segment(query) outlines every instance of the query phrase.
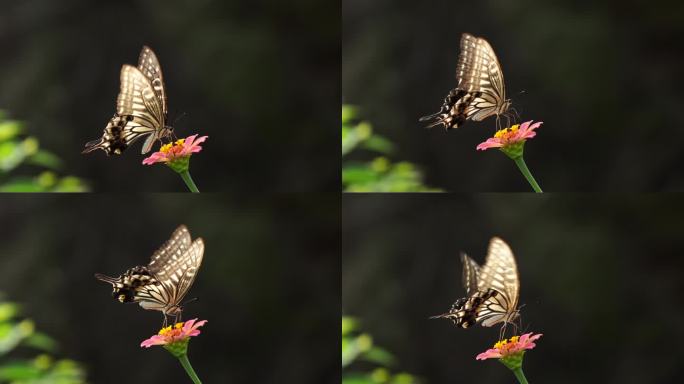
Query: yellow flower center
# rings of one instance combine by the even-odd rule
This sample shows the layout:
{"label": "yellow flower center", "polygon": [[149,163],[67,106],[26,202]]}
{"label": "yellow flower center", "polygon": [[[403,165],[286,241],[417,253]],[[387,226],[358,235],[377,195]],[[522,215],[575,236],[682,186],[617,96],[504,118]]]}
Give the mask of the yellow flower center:
{"label": "yellow flower center", "polygon": [[184,140],[186,139],[180,139],[173,143],[169,143],[164,145],[160,148],[160,151],[164,153],[168,153],[174,146],[183,146],[184,144]]}
{"label": "yellow flower center", "polygon": [[164,328],[161,329],[158,334],[163,336],[164,335],[170,332],[172,332],[172,329],[180,329],[182,328],[184,323],[183,322],[179,322],[172,326],[168,326]]}
{"label": "yellow flower center", "polygon": [[509,344],[513,344],[518,342],[519,338],[519,336],[514,336],[509,339],[511,340],[505,339],[497,342],[494,346],[495,349],[499,349],[506,348]]}
{"label": "yellow flower center", "polygon": [[496,138],[501,138],[506,139],[517,132],[519,128],[519,124],[518,124],[511,126],[512,127],[502,129],[496,132],[494,136]]}

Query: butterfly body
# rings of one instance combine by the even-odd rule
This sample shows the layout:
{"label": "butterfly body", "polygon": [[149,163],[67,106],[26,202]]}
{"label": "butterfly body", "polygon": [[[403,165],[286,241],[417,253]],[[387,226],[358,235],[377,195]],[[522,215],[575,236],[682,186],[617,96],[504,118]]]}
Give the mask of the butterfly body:
{"label": "butterfly body", "polygon": [[112,284],[112,296],[122,303],[138,303],[143,309],[161,311],[164,316],[164,324],[166,324],[167,316],[173,316],[178,320],[182,312],[182,301],[194,280],[203,258],[204,246],[203,240],[199,238],[192,241],[186,226],[180,226],[174,232],[171,238],[160,248],[153,255],[150,262],[147,266],[136,266],[128,270],[118,277],[113,277],[101,274],[95,274],[96,279]]}
{"label": "butterfly body", "polygon": [[519,280],[516,261],[510,247],[502,240],[495,237],[490,242],[485,264],[481,266],[466,254],[461,255],[463,266],[463,284],[467,293],[466,297],[458,299],[448,312],[431,318],[449,318],[456,326],[467,328],[477,323],[485,327],[490,327],[500,323],[512,325],[519,316],[518,306],[519,294]]}
{"label": "butterfly body", "polygon": [[104,130],[103,136],[99,139],[86,143],[83,153],[88,153],[100,148],[108,155],[119,155],[129,146],[140,138],[147,136],[142,148],[143,155],[150,151],[155,141],[164,139],[172,135],[173,128],[166,125],[167,107],[165,90],[160,66],[157,57],[149,47],[144,46],[140,54],[138,66],[123,65],[120,74],[120,90],[117,100],[117,112],[110,120]]}
{"label": "butterfly body", "polygon": [[495,116],[506,115],[511,103],[505,96],[505,89],[502,71],[498,60],[489,43],[484,39],[468,34],[463,34],[460,43],[461,51],[459,56],[456,76],[457,80],[457,86],[446,97],[441,108],[437,113],[420,118],[420,121],[430,121],[429,127],[442,124],[447,130],[457,128],[464,124],[466,120],[481,121],[490,116]]}

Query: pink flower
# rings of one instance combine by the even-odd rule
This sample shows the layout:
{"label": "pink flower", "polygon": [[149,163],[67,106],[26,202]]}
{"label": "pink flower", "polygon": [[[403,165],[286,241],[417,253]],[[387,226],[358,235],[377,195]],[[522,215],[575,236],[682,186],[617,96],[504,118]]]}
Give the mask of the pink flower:
{"label": "pink flower", "polygon": [[535,130],[543,123],[539,122],[532,124],[532,120],[519,125],[516,125],[497,131],[494,136],[479,144],[476,148],[478,150],[485,150],[493,148],[500,148],[503,150],[515,148],[520,150],[520,156],[522,153],[522,146],[527,139],[530,139],[536,136]]}
{"label": "pink flower", "polygon": [[194,153],[201,152],[202,148],[199,144],[205,141],[209,136],[204,136],[197,138],[197,134],[188,137],[184,139],[180,139],[173,143],[169,143],[162,146],[158,152],[155,152],[151,155],[143,160],[143,165],[151,165],[157,163],[165,163],[176,170],[174,165],[184,163],[186,170],[189,157]]}
{"label": "pink flower", "polygon": [[185,322],[186,323],[181,322],[177,323],[173,326],[166,327],[160,330],[158,334],[151,337],[145,340],[141,343],[141,347],[145,347],[148,348],[155,345],[169,345],[179,343],[184,343],[186,348],[189,338],[200,334],[200,330],[198,328],[204,325],[208,320],[204,320],[197,322],[197,319],[193,319]]}
{"label": "pink flower", "polygon": [[507,340],[498,341],[491,349],[477,355],[476,360],[482,360],[494,358],[501,359],[503,363],[507,365],[511,364],[522,365],[522,356],[526,350],[532,349],[536,347],[535,341],[540,338],[542,334],[533,335],[531,332],[520,336],[514,336]]}

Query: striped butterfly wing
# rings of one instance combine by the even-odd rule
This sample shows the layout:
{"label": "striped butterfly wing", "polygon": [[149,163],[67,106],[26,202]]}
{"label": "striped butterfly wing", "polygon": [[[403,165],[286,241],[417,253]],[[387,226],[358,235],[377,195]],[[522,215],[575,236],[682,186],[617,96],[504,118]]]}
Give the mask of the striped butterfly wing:
{"label": "striped butterfly wing", "polygon": [[475,291],[467,297],[459,299],[453,304],[449,312],[439,315],[430,317],[433,318],[445,318],[450,320],[457,326],[463,328],[467,328],[481,321],[480,316],[480,312],[487,301],[497,294],[497,292],[493,290],[488,290],[486,291]]}
{"label": "striped butterfly wing", "polygon": [[518,314],[517,309],[520,287],[517,266],[512,250],[504,241],[496,237],[490,241],[487,257],[484,264],[480,269],[478,281],[478,290],[483,291],[493,290],[497,293],[486,300],[478,313],[478,321],[481,321],[483,326],[489,327],[501,322],[511,322]]}
{"label": "striped butterfly wing", "polygon": [[162,312],[166,315],[179,315],[181,311],[181,302],[194,281],[203,258],[204,246],[202,239],[196,239],[193,243],[186,226],[179,226],[174,232],[169,240],[162,245],[153,255],[150,262],[147,266],[137,266],[130,269],[117,278],[99,274],[94,275],[97,279],[109,283],[113,286],[113,295],[121,302],[126,303],[133,302],[148,310],[157,310]]}
{"label": "striped butterfly wing", "polygon": [[108,155],[115,154],[120,154],[135,141],[143,137],[148,136],[142,148],[143,155],[150,151],[155,141],[170,135],[170,130],[165,124],[167,110],[165,93],[160,66],[154,53],[147,47],[143,47],[137,68],[130,65],[123,65],[120,74],[120,90],[117,100],[117,112],[110,120],[104,131],[102,138],[87,143],[83,153],[87,153],[97,149],[103,149]]}
{"label": "striped butterfly wing", "polygon": [[508,110],[510,103],[505,97],[505,91],[502,71],[498,60],[489,43],[484,39],[468,34],[463,34],[460,43],[460,53],[456,73],[457,87],[447,95],[440,110],[437,113],[423,117],[419,121],[430,121],[429,127],[443,124],[447,130],[457,128],[467,120],[480,121],[490,116],[503,114]]}
{"label": "striped butterfly wing", "polygon": [[461,259],[463,266],[462,281],[468,295],[478,291],[479,269],[479,265],[471,258],[464,253],[461,254]]}
{"label": "striped butterfly wing", "polygon": [[180,311],[181,302],[194,281],[203,258],[204,244],[202,239],[197,239],[192,243],[186,227],[182,226],[175,231],[170,240],[165,243],[152,257],[151,261],[147,268],[152,273],[159,284],[154,286],[150,286],[150,290],[154,290],[155,301],[149,305],[161,307],[165,313],[172,314]]}
{"label": "striped butterfly wing", "polygon": [[471,258],[464,254],[460,255],[463,265],[463,282],[468,296],[457,300],[452,306],[449,312],[433,317],[451,319],[458,327],[467,328],[477,323],[489,327],[501,322],[510,322],[518,315],[517,306],[519,294],[519,282],[516,262],[509,246],[502,240],[495,237],[490,241],[488,253],[484,266],[480,266]]}
{"label": "striped butterfly wing", "polygon": [[149,47],[144,46],[140,54],[138,62],[138,69],[149,79],[158,98],[161,102],[163,116],[167,116],[167,101],[161,68],[158,60],[154,52]]}

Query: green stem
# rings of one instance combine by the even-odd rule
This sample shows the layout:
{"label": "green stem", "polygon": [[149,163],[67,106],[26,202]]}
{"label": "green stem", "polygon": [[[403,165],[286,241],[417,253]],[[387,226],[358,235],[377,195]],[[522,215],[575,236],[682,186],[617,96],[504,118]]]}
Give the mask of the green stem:
{"label": "green stem", "polygon": [[528,169],[522,156],[513,159],[521,172],[536,193],[543,193],[540,187]]}
{"label": "green stem", "polygon": [[183,355],[183,356],[178,358],[181,364],[189,376],[192,380],[194,384],[201,384],[201,382],[191,365],[187,357],[187,355]]}
{"label": "green stem", "polygon": [[519,383],[524,384],[528,384],[528,382],[522,370],[522,368],[517,368],[519,369],[514,369],[513,372],[517,379]]}
{"label": "green stem", "polygon": [[180,175],[183,180],[189,189],[192,193],[199,193],[199,191],[194,182],[188,170],[180,172],[179,173]]}

